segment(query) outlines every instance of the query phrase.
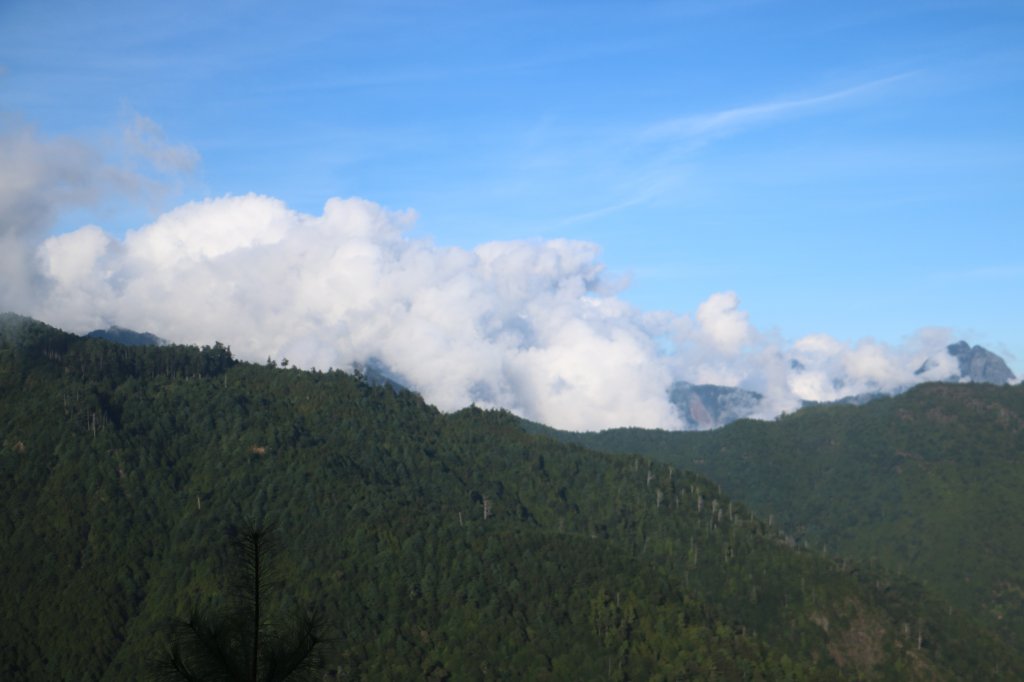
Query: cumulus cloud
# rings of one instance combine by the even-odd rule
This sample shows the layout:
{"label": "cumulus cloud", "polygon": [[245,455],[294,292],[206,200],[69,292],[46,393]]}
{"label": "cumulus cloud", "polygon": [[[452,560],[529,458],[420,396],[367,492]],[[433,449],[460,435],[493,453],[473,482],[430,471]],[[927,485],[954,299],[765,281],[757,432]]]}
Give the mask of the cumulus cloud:
{"label": "cumulus cloud", "polygon": [[808,336],[796,342],[790,354],[794,367],[788,382],[793,394],[806,401],[831,401],[854,395],[895,391],[925,380],[943,380],[958,373],[957,361],[944,350],[951,340],[948,330],[930,329],[920,331],[901,346],[894,346],[869,339],[863,339],[849,346],[825,335]]}
{"label": "cumulus cloud", "polygon": [[60,215],[68,210],[101,205],[105,200],[132,198],[150,201],[163,193],[169,180],[193,168],[199,156],[187,146],[169,144],[157,125],[145,117],[137,116],[125,132],[123,144],[98,144],[71,137],[44,137],[30,126],[7,118],[0,119],[0,268],[5,276],[0,293],[0,309],[30,311],[36,297],[46,286],[32,262],[32,254],[38,242],[52,228]]}
{"label": "cumulus cloud", "polygon": [[[712,294],[692,316],[642,312],[625,303],[605,274],[597,245],[569,240],[490,242],[468,251],[409,237],[415,214],[390,211],[362,199],[329,199],[321,215],[300,214],[270,196],[247,195],[210,199],[181,206],[117,240],[94,225],[44,240],[36,249],[34,264],[47,286],[34,314],[79,332],[113,324],[154,332],[176,342],[207,343],[221,339],[245,359],[286,358],[298,366],[328,368],[379,361],[441,409],[455,410],[471,403],[502,408],[562,428],[585,430],[627,425],[678,429],[681,422],[666,395],[675,380],[757,389],[765,396],[759,416],[770,417],[808,400],[830,400],[857,393],[900,388],[925,378],[943,378],[954,372],[943,332],[932,329],[898,348],[867,340],[849,346],[822,334],[788,344],[753,327],[734,292]],[[913,372],[930,361],[926,376]]]}
{"label": "cumulus cloud", "polygon": [[736,355],[752,340],[752,330],[748,322],[748,313],[739,309],[739,297],[733,292],[715,293],[698,307],[696,315],[700,333],[706,337],[707,342],[721,353],[727,355]]}
{"label": "cumulus cloud", "polygon": [[328,201],[320,217],[294,212],[274,198],[250,195],[186,204],[116,241],[93,226],[49,238],[37,249],[40,270],[48,280],[49,292],[39,311],[43,317],[82,331],[112,323],[155,331],[175,341],[202,343],[224,339],[244,358],[285,357],[299,366],[342,367],[377,358],[442,409],[456,409],[472,403],[501,407],[566,428],[590,428],[626,424],[671,427],[679,424],[665,396],[672,379],[638,313],[606,291],[595,245],[562,240],[488,243],[471,250],[441,247],[405,236],[414,218],[358,199]]}
{"label": "cumulus cloud", "polygon": [[22,310],[28,308],[30,295],[42,285],[30,262],[32,245],[51,225],[61,210],[93,201],[106,179],[92,170],[97,166],[95,153],[85,145],[73,139],[41,140],[31,128],[5,125],[0,130],[0,269],[4,274],[4,285],[0,291],[0,305],[5,309]]}
{"label": "cumulus cloud", "polygon": [[826,401],[867,392],[896,390],[925,379],[942,379],[956,373],[956,361],[946,353],[947,332],[927,329],[897,347],[865,339],[851,345],[821,334],[789,342],[753,327],[735,292],[714,293],[691,314],[639,311],[618,297],[624,283],[606,275],[596,244],[567,240],[487,242],[472,249],[452,248],[408,236],[416,215],[392,211],[362,199],[330,199],[319,216],[294,211],[275,198],[253,195],[225,197],[184,204],[119,237],[93,224],[61,235],[49,235],[58,218],[69,210],[99,206],[109,200],[153,200],[196,166],[200,157],[190,147],[170,143],[155,123],[139,115],[102,146],[71,138],[47,138],[26,126],[0,124],[0,309],[26,313],[70,330],[82,332],[114,324],[155,333],[174,342],[206,344],[220,339],[245,359],[286,358],[300,367],[345,368],[378,361],[441,409],[452,410],[471,404],[504,408],[556,427],[583,430],[629,425],[678,429],[682,424],[668,397],[673,382],[708,383],[757,391],[764,396],[757,416],[769,418],[809,401]]}

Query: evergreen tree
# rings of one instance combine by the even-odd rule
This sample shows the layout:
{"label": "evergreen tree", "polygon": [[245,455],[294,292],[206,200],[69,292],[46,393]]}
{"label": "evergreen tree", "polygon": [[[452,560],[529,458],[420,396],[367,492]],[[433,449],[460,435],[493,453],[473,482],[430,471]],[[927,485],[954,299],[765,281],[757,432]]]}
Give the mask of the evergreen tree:
{"label": "evergreen tree", "polygon": [[226,609],[205,611],[195,607],[188,619],[174,621],[171,630],[171,643],[166,653],[154,665],[155,678],[161,680],[182,680],[196,682],[297,682],[316,679],[323,667],[324,623],[319,611],[310,607],[292,617],[288,628],[278,628],[268,615],[269,595],[278,584],[271,562],[274,545],[270,530],[254,524],[238,532],[235,541],[236,565],[231,568],[231,603]]}

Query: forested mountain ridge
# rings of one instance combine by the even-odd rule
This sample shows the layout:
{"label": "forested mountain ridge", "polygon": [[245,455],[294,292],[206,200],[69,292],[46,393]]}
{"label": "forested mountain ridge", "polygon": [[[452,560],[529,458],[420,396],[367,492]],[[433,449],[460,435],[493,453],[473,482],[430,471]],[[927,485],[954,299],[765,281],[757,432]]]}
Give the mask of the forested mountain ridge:
{"label": "forested mountain ridge", "polygon": [[374,386],[341,372],[309,372],[236,362],[226,347],[125,347],[70,335],[22,318],[0,315],[0,572],[6,579],[1,603],[0,674],[5,679],[139,679],[164,644],[164,621],[195,603],[215,605],[224,599],[223,561],[226,528],[246,518],[269,519],[282,537],[280,609],[294,602],[317,602],[333,624],[329,671],[338,679],[1024,679],[1021,658],[959,610],[951,609],[908,580],[800,548],[700,477],[641,457],[604,455],[524,433],[512,415],[469,409],[446,417],[409,392]]}
{"label": "forested mountain ridge", "polygon": [[800,539],[844,555],[878,563],[922,581],[956,605],[983,618],[1016,646],[1024,647],[1024,397],[1024,385],[922,384],[899,396],[879,399],[861,406],[830,405],[807,408],[772,422],[741,421],[714,432],[682,433],[625,429],[589,434],[546,433],[608,452],[642,453],[713,478],[733,497],[741,500]]}

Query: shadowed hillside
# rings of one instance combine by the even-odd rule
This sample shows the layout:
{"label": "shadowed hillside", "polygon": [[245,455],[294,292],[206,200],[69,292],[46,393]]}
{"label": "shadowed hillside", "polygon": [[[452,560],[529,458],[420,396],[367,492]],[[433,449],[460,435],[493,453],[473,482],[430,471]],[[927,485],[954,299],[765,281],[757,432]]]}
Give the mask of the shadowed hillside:
{"label": "shadowed hillside", "polygon": [[319,373],[237,363],[226,347],[129,347],[68,335],[23,318],[0,318],[0,571],[5,577],[0,658],[4,679],[138,679],[165,649],[167,620],[223,603],[223,531],[243,517],[275,523],[283,543],[276,610],[310,602],[321,609],[336,636],[326,668],[339,679],[717,679],[762,680],[1022,678],[1021,660],[960,610],[952,609],[909,580],[800,547],[699,476],[644,458],[600,454],[525,433],[512,415],[469,409],[446,417],[409,392],[373,385],[339,372]]}
{"label": "shadowed hillside", "polygon": [[601,450],[644,454],[707,475],[722,485],[724,491],[812,546],[878,564],[920,580],[964,611],[992,625],[1010,642],[1024,647],[1024,534],[1024,386],[998,386],[979,384],[923,384],[896,398],[881,398],[859,407],[840,405],[810,407],[771,423],[742,421],[711,433],[683,433],[623,429],[594,434],[551,434]]}

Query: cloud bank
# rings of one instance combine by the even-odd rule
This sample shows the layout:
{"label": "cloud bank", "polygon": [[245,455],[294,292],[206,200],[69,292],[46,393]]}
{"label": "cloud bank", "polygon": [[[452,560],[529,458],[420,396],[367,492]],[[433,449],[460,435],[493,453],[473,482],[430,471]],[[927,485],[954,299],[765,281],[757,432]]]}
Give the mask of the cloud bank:
{"label": "cloud bank", "polygon": [[441,409],[456,409],[472,403],[505,407],[527,416],[575,429],[624,423],[670,426],[677,422],[664,396],[673,377],[658,357],[657,345],[639,315],[605,287],[595,245],[566,241],[486,243],[472,250],[445,248],[404,235],[414,218],[358,199],[328,201],[321,216],[303,215],[268,197],[250,195],[186,204],[118,241],[94,225],[44,240],[36,252],[38,269],[49,285],[35,307],[42,317],[80,331],[115,323],[139,329],[151,329],[174,341],[202,343],[224,339],[242,358],[286,357],[298,366],[345,367],[377,358]]}
{"label": "cloud bank", "polygon": [[[139,116],[103,149],[71,138],[44,139],[25,126],[0,130],[0,310],[15,310],[78,333],[115,325],[154,333],[174,342],[204,344],[222,340],[245,360],[286,359],[299,367],[341,368],[378,361],[440,409],[453,410],[472,404],[505,409],[563,429],[588,430],[620,426],[680,428],[682,424],[667,395],[674,381],[741,387],[764,394],[759,417],[770,418],[807,400],[825,401],[872,391],[891,391],[926,379],[942,379],[956,373],[956,361],[944,351],[950,338],[944,330],[924,330],[898,348],[866,339],[850,345],[825,335],[812,335],[790,343],[752,326],[735,292],[712,294],[692,315],[638,310],[620,298],[622,284],[606,276],[596,244],[565,240],[489,242],[468,250],[410,237],[415,214],[391,211],[363,199],[329,199],[320,216],[296,212],[272,196],[226,196],[182,205],[119,237],[95,224],[48,237],[58,217],[70,210],[100,205],[110,197],[146,200],[159,195],[199,162],[194,149],[168,142],[154,122]],[[928,372],[915,374],[927,362]]]}
{"label": "cloud bank", "polygon": [[[521,415],[562,428],[586,430],[628,425],[679,429],[680,422],[666,395],[674,380],[740,386],[765,393],[764,418],[795,407],[803,400],[827,400],[870,390],[886,390],[954,373],[953,361],[943,354],[948,338],[943,332],[925,332],[899,348],[866,340],[850,347],[822,334],[787,344],[752,327],[734,292],[713,294],[692,316],[640,311],[624,302],[604,272],[596,244],[565,240],[490,242],[470,250],[445,247],[407,235],[416,217],[410,212],[392,212],[363,199],[330,199],[319,216],[295,212],[275,198],[247,194],[185,204],[119,239],[92,225],[41,241],[33,253],[31,267],[38,281],[31,314],[77,332],[115,324],[152,332],[176,342],[207,343],[221,339],[244,359],[284,358],[301,367],[346,368],[376,359],[440,409],[453,410],[472,404],[507,408]],[[930,357],[935,365],[924,377],[913,374]]]}

